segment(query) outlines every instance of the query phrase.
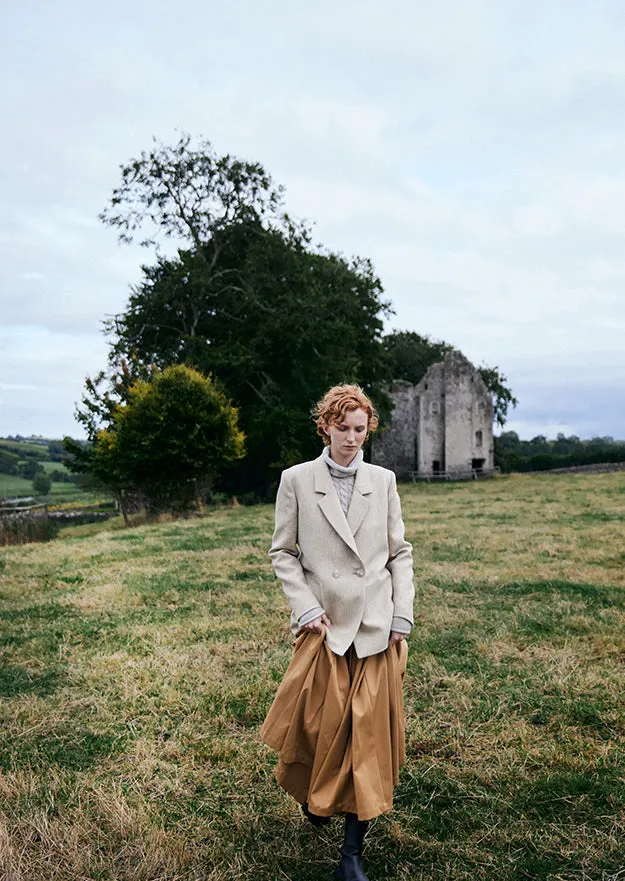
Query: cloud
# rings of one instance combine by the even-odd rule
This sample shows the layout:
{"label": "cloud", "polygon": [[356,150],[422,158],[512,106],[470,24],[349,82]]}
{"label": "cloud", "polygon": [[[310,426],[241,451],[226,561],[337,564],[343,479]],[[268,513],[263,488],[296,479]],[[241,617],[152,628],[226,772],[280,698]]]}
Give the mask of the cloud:
{"label": "cloud", "polygon": [[0,436],[11,434],[43,434],[47,436],[80,435],[82,431],[73,418],[74,405],[79,401],[86,374],[94,374],[105,365],[105,345],[100,335],[55,332],[30,325],[0,329]]}
{"label": "cloud", "polygon": [[[314,238],[341,252],[371,257],[397,312],[391,324],[449,340],[475,361],[500,365],[522,402],[514,418],[525,425],[597,426],[597,434],[617,434],[622,406],[625,263],[623,256],[625,177],[625,63],[622,57],[625,28],[620,0],[589,4],[583,0],[536,5],[494,0],[445,0],[437,5],[406,0],[261,4],[240,0],[216,8],[185,0],[174,7],[162,0],[147,5],[137,0],[96,5],[64,0],[58,5],[37,3],[5,9],[0,68],[5,83],[0,106],[13,136],[1,144],[0,262],[3,328],[31,328],[14,356],[39,392],[3,392],[2,419],[49,419],[50,381],[59,389],[56,420],[71,428],[71,413],[85,374],[104,364],[105,344],[99,333],[101,319],[121,310],[147,252],[117,247],[114,233],[96,220],[117,180],[119,164],[150,146],[152,133],[172,142],[176,126],[211,137],[217,150],[263,161],[277,181],[286,183],[288,211],[315,221]],[[18,385],[10,364],[0,354],[0,383]],[[36,375],[41,352],[51,368],[45,379]]]}

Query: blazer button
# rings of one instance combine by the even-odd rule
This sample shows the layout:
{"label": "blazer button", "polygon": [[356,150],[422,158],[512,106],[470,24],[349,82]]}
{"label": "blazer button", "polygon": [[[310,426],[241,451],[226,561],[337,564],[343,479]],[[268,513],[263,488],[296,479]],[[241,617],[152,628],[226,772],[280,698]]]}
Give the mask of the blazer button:
{"label": "blazer button", "polygon": [[335,579],[340,577],[340,573],[338,570],[334,570],[332,573],[332,577],[335,578]]}
{"label": "blazer button", "polygon": [[358,568],[354,570],[354,574],[360,577],[364,576],[364,569],[362,568]]}

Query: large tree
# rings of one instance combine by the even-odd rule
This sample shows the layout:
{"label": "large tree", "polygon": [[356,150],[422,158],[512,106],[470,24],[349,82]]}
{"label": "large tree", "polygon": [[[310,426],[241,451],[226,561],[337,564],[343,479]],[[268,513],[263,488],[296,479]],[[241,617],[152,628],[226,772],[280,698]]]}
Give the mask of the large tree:
{"label": "large tree", "polygon": [[[206,141],[195,151],[185,135],[174,149],[162,145],[122,168],[123,185],[114,192],[111,206],[102,214],[104,221],[118,228],[124,241],[146,224],[186,243],[174,258],[158,254],[155,264],[143,267],[143,281],[132,289],[127,309],[107,323],[113,363],[124,357],[145,365],[184,362],[217,377],[240,409],[242,426],[248,439],[248,457],[228,475],[230,489],[251,488],[266,494],[278,470],[315,453],[317,444],[309,409],[331,383],[356,380],[375,395],[382,408],[389,403],[382,388],[389,377],[380,343],[384,318],[391,310],[369,260],[349,259],[311,246],[309,230],[280,213],[281,193],[261,167],[216,156]],[[154,235],[147,235],[146,244],[154,243]]]}
{"label": "large tree", "polygon": [[185,242],[197,251],[212,243],[214,247],[211,253],[217,253],[220,245],[214,233],[243,221],[288,221],[281,213],[283,188],[276,185],[260,163],[245,161],[229,155],[218,156],[209,141],[200,138],[194,147],[190,134],[182,133],[175,145],[169,146],[154,137],[152,149],[120,166],[121,184],[114,190],[109,204],[99,215],[104,223],[117,229],[120,241],[130,243],[139,235],[141,246],[158,248],[164,237]]}

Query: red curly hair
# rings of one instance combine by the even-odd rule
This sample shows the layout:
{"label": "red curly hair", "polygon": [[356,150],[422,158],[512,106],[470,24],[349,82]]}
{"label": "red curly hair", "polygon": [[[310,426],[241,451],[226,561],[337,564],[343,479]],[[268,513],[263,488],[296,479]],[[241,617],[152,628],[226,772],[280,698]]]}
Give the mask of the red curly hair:
{"label": "red curly hair", "polygon": [[373,404],[361,387],[355,384],[342,384],[335,386],[328,390],[321,400],[315,406],[313,413],[317,427],[317,432],[323,439],[325,445],[330,445],[330,439],[323,429],[323,425],[340,424],[344,421],[346,413],[361,408],[368,416],[367,438],[378,426],[379,420]]}

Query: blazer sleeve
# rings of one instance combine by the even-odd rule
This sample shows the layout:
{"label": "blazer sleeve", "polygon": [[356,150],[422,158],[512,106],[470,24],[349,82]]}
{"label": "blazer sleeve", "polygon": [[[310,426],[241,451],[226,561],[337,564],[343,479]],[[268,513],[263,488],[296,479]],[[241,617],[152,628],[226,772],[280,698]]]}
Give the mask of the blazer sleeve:
{"label": "blazer sleeve", "polygon": [[395,474],[391,472],[391,478],[388,491],[388,535],[389,557],[387,567],[391,574],[393,590],[393,617],[401,617],[414,624],[414,613],[413,609],[414,595],[412,555],[412,545],[404,538],[404,525],[402,517],[400,499],[397,491]]}
{"label": "blazer sleeve", "polygon": [[292,484],[291,475],[286,471],[282,475],[276,499],[275,518],[275,526],[271,548],[269,553],[276,576],[280,579],[283,590],[298,621],[307,612],[320,606],[320,602],[307,584],[299,558],[298,535],[298,503],[295,490]]}

